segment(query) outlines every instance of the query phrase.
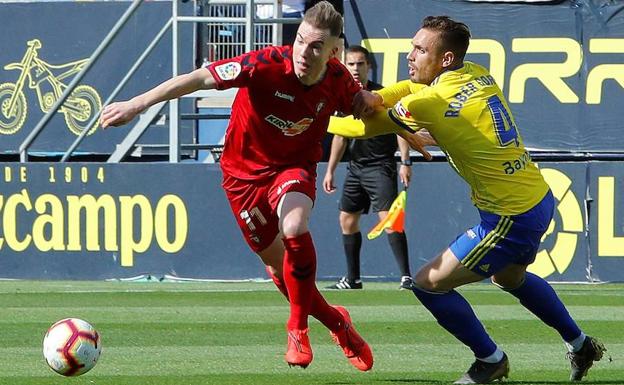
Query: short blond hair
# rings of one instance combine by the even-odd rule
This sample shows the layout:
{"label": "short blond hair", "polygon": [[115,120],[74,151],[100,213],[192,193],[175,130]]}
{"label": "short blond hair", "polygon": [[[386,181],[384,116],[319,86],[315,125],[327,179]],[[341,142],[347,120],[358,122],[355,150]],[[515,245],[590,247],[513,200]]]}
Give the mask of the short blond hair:
{"label": "short blond hair", "polygon": [[303,21],[319,29],[326,29],[330,31],[330,35],[334,37],[339,37],[343,31],[343,18],[338,11],[334,8],[332,4],[327,1],[321,1],[306,11],[303,18]]}

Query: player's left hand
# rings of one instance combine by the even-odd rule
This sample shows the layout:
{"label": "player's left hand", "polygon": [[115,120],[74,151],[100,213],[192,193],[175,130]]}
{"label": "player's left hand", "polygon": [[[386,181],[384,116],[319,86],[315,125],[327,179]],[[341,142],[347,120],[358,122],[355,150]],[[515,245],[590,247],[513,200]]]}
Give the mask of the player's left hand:
{"label": "player's left hand", "polygon": [[383,100],[380,95],[372,93],[368,91],[364,90],[360,90],[357,94],[354,95],[353,102],[353,114],[354,118],[359,119],[368,116],[374,112],[378,108],[383,107]]}
{"label": "player's left hand", "polygon": [[438,146],[438,145],[437,141],[433,138],[429,131],[425,129],[420,129],[417,133],[422,140],[424,145],[427,146]]}
{"label": "player's left hand", "polygon": [[422,154],[424,158],[428,161],[432,160],[432,156],[425,148],[425,146],[430,145],[436,144],[432,137],[428,134],[430,133],[423,134],[419,131],[415,133],[410,133],[405,130],[397,134],[407,141],[411,148],[417,151]]}

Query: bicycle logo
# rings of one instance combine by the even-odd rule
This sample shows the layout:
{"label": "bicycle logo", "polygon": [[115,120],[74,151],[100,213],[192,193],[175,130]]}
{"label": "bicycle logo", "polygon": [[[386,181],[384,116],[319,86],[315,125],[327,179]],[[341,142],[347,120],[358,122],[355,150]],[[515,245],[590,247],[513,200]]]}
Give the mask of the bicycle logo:
{"label": "bicycle logo", "polygon": [[[26,85],[31,89],[35,90],[41,110],[46,114],[68,86],[62,81],[76,74],[86,65],[88,58],[60,65],[52,65],[38,58],[38,51],[42,46],[40,40],[34,39],[27,42],[28,47],[21,61],[17,63],[11,63],[4,66],[4,70],[20,70],[20,75],[15,83],[0,83],[0,134],[9,135],[16,133],[24,124],[27,116],[28,106],[24,91]],[[79,136],[83,130],[88,130],[88,135],[92,134],[97,129],[97,121],[90,127],[86,127],[88,123],[102,108],[101,98],[93,87],[86,85],[78,85],[57,111],[64,114],[66,124],[70,131]]]}

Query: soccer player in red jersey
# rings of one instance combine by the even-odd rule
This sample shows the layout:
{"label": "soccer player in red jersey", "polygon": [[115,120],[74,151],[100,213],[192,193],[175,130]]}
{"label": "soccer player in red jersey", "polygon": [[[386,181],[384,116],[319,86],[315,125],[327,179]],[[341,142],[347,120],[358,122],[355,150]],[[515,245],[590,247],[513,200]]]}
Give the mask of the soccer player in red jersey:
{"label": "soccer player in red jersey", "polygon": [[370,348],[354,329],[348,312],[342,307],[329,305],[319,292],[315,284],[316,264],[315,248],[307,225],[315,197],[316,166],[322,155],[321,141],[326,132],[330,116],[336,111],[350,115],[353,96],[362,88],[334,56],[344,20],[326,0],[307,10],[293,46],[271,47],[214,63],[186,74],[175,77],[128,101],[113,103],[104,108],[101,118],[102,128],[124,125],[151,105],[202,89],[223,89],[239,87],[233,106],[221,162],[224,188],[234,214],[249,246],[260,256],[277,287],[290,301],[290,316],[287,322],[288,341],[285,359],[289,365],[307,367],[314,358],[308,337],[308,315],[312,315],[325,325],[352,365],[364,372],[372,368],[373,358]]}

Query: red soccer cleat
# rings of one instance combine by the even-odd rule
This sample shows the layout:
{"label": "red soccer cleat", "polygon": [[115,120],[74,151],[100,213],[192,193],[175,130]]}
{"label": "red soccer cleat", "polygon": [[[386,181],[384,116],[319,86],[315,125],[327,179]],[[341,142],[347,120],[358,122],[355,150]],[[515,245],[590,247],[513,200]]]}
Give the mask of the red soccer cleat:
{"label": "red soccer cleat", "polygon": [[359,334],[358,334],[353,325],[348,311],[343,306],[333,306],[344,317],[344,323],[338,332],[330,332],[330,334],[337,345],[341,347],[345,355],[353,366],[362,371],[367,371],[371,369],[373,365],[373,355],[369,346]]}
{"label": "red soccer cleat", "polygon": [[285,356],[285,360],[289,366],[298,366],[305,368],[310,364],[313,358],[313,354],[308,336],[308,328],[302,330],[296,329],[288,330],[288,335],[287,350]]}

